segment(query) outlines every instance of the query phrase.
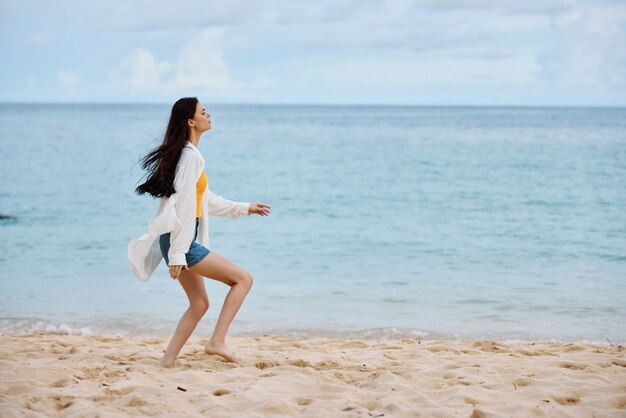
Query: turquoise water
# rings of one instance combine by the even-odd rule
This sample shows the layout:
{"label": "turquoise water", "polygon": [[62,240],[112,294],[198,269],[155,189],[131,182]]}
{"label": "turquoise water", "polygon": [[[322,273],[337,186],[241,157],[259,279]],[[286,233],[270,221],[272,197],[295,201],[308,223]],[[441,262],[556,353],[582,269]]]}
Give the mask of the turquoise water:
{"label": "turquoise water", "polygon": [[[229,336],[259,335],[279,332],[296,336],[338,335],[350,338],[417,336],[425,338],[497,338],[505,340],[626,341],[626,108],[548,108],[316,106],[225,106],[204,102],[215,126],[200,139],[212,191],[229,199],[271,204],[271,216],[234,219],[211,217],[211,249],[251,272],[256,281],[230,329]],[[170,279],[163,262],[147,284],[132,276],[126,257],[127,240],[143,234],[158,201],[133,194],[142,174],[137,160],[161,140],[171,105],[80,105],[4,104],[0,106],[0,214],[17,216],[16,220],[0,220],[0,330],[143,335],[171,335],[188,302],[179,283]],[[228,287],[218,281],[206,280],[210,308],[195,333],[209,337]]]}

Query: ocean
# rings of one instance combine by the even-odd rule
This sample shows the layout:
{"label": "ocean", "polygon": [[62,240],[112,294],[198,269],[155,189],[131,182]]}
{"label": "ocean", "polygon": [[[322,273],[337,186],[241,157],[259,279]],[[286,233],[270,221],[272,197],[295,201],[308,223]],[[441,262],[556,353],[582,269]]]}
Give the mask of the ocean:
{"label": "ocean", "polygon": [[[586,341],[604,343],[626,343],[626,108],[221,105],[203,101],[214,125],[200,140],[211,191],[230,200],[268,203],[273,209],[268,217],[254,215],[238,219],[210,217],[210,248],[253,274],[254,284],[229,330],[229,337],[281,334],[297,337],[336,336],[346,338],[498,339],[504,341]],[[128,241],[143,234],[159,202],[133,192],[144,174],[138,160],[161,141],[172,105],[96,104],[5,104],[0,104],[0,214],[16,217],[0,220],[0,331],[25,332],[170,336],[188,304],[180,283],[169,277],[164,261],[147,283],[132,276],[126,254]],[[193,335],[210,336],[228,287],[219,281],[206,279],[210,308]]]}

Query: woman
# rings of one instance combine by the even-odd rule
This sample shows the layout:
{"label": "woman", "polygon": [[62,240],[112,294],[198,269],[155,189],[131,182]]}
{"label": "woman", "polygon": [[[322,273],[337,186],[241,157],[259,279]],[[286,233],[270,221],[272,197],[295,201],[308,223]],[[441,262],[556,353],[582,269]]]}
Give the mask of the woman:
{"label": "woman", "polygon": [[208,215],[234,218],[254,214],[268,216],[271,207],[262,203],[235,202],[213,194],[208,187],[208,180],[204,171],[204,159],[198,148],[201,135],[211,128],[210,116],[196,97],[179,99],[173,106],[163,143],[142,159],[142,167],[148,171],[148,179],[135,190],[140,195],[147,193],[160,200],[157,214],[151,221],[145,234],[129,242],[128,255],[133,273],[142,280],[147,281],[164,257],[172,279],[178,279],[188,298],[190,306],[180,320],[161,362],[163,367],[173,367],[178,354],[209,307],[208,299],[204,283],[204,277],[224,282],[231,287],[226,297],[210,342],[205,347],[205,353],[221,356],[229,362],[238,363],[238,359],[230,353],[225,344],[226,332],[252,285],[253,279],[249,273],[218,254],[208,249]]}

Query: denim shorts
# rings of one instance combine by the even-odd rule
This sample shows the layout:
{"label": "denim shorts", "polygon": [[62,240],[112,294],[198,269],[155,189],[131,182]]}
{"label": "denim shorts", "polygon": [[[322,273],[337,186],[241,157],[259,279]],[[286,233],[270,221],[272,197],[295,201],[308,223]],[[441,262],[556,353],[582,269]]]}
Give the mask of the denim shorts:
{"label": "denim shorts", "polygon": [[[210,250],[195,241],[197,235],[199,222],[197,217],[196,222],[194,237],[189,250],[185,255],[188,269],[189,268],[198,263],[209,254]],[[167,265],[169,266],[168,253],[170,246],[170,233],[167,233],[160,236],[159,241],[162,255]]]}

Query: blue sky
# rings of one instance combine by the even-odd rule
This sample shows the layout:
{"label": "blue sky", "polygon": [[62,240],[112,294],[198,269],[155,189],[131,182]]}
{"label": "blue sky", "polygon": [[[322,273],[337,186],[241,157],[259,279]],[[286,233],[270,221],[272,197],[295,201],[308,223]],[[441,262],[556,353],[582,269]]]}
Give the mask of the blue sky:
{"label": "blue sky", "polygon": [[626,1],[527,0],[523,1],[471,0],[359,0],[305,1],[278,0],[182,1],[115,0],[103,1],[55,0],[0,1],[0,53],[1,59],[0,102],[91,102],[170,103],[181,96],[196,95],[204,102],[239,103],[510,105],[626,106]]}

